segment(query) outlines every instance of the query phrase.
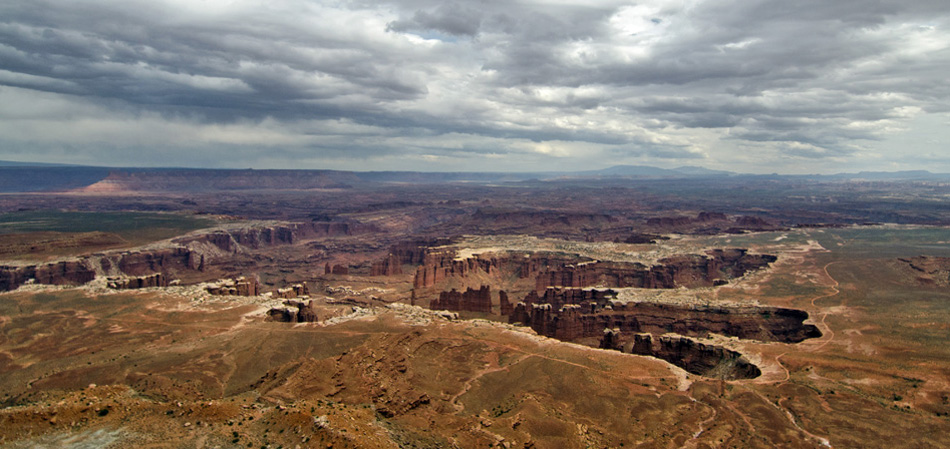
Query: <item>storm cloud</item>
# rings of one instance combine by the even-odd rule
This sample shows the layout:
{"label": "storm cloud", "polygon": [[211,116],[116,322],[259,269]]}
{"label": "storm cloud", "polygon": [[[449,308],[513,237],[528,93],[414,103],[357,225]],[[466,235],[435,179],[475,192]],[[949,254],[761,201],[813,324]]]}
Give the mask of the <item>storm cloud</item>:
{"label": "storm cloud", "polygon": [[634,2],[441,1],[349,2],[208,0],[201,2],[178,0],[38,0],[0,3],[0,159],[114,165],[435,170],[555,170],[600,168],[616,164],[693,165],[753,172],[811,173],[857,169],[927,169],[950,172],[950,153],[946,148],[950,119],[950,30],[950,7],[941,1],[660,1]]}

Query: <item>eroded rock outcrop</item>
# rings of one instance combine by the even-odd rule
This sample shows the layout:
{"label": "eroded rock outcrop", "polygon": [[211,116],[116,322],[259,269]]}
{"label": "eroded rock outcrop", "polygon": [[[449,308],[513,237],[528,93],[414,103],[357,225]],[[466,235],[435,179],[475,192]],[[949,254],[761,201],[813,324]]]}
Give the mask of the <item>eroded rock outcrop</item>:
{"label": "eroded rock outcrop", "polygon": [[295,243],[301,230],[299,224],[289,224],[261,227],[254,227],[214,231],[206,234],[178,239],[176,242],[186,245],[197,242],[204,242],[209,243],[226,252],[236,252],[242,246],[253,249],[258,249],[263,247]]}
{"label": "eroded rock outcrop", "polygon": [[291,299],[310,295],[310,291],[306,281],[299,284],[295,284],[285,288],[280,288],[275,291],[274,296],[278,298]]}
{"label": "eroded rock outcrop", "polygon": [[[593,303],[595,308],[599,305],[601,307],[608,305],[610,301],[616,298],[618,292],[608,289],[604,290],[596,289],[570,289],[548,288],[539,296],[535,290],[528,293],[521,302],[527,305],[538,304],[547,304],[552,306],[556,310],[566,305],[580,305],[586,303]],[[512,322],[528,322],[529,317],[524,314],[527,309],[525,306],[520,308],[513,308],[512,312],[508,314]]]}
{"label": "eroded rock outcrop", "polygon": [[117,276],[146,277],[161,273],[166,276],[183,271],[200,271],[204,269],[204,256],[184,246],[143,251],[126,251],[85,256],[75,260],[46,264],[15,267],[0,267],[0,291],[12,290],[27,282],[55,285],[83,285],[95,279],[98,274]]}
{"label": "eroded rock outcrop", "polygon": [[515,276],[520,279],[532,278],[544,271],[551,270],[579,260],[575,257],[545,253],[506,253],[501,255],[489,254],[477,254],[471,257],[459,259],[455,250],[449,249],[434,249],[426,253],[422,265],[418,267],[414,279],[414,288],[421,288],[430,287],[450,278],[464,278],[475,273],[482,273],[490,275],[503,273]]}
{"label": "eroded rock outcrop", "polygon": [[25,276],[35,279],[37,283],[42,284],[65,285],[80,285],[89,282],[95,278],[95,273],[88,265],[85,261],[66,261],[35,267],[26,267],[23,272]]}
{"label": "eroded rock outcrop", "polygon": [[116,266],[121,273],[131,276],[142,276],[162,272],[181,270],[194,270],[201,271],[204,267],[204,258],[199,254],[186,247],[176,247],[145,251],[125,252],[115,255],[102,257],[99,261],[104,270],[108,271],[107,267]]}
{"label": "eroded rock outcrop", "polygon": [[514,308],[511,302],[509,301],[507,293],[503,290],[499,290],[499,297],[500,315],[505,316],[510,316],[513,312]]}
{"label": "eroded rock outcrop", "polygon": [[701,212],[694,217],[686,216],[670,216],[649,218],[645,224],[647,229],[662,232],[681,232],[708,235],[718,234],[723,232],[736,234],[751,231],[771,231],[785,229],[763,218],[754,216],[739,216],[731,219],[723,213],[715,212]]}
{"label": "eroded rock outcrop", "polygon": [[[608,291],[569,289],[547,289],[542,297],[533,292],[516,305],[510,316],[510,322],[525,324],[541,335],[565,341],[577,342],[630,353],[658,357],[694,373],[709,377],[728,379],[754,378],[761,374],[760,370],[737,352],[719,346],[700,343],[688,337],[705,337],[712,333],[747,339],[793,343],[822,335],[814,325],[804,324],[808,314],[798,310],[773,307],[705,307],[652,303],[623,303],[613,300],[614,293]],[[680,334],[676,336],[663,335],[669,333]]]}
{"label": "eroded rock outcrop", "polygon": [[950,258],[943,257],[923,256],[918,256],[911,258],[898,258],[897,261],[899,267],[912,276],[916,282],[922,285],[928,285],[944,287],[950,286]]}
{"label": "eroded rock outcrop", "polygon": [[693,218],[686,216],[677,216],[675,217],[659,217],[649,218],[646,223],[650,227],[661,229],[675,229],[689,225],[693,223]]}
{"label": "eroded rock outcrop", "polygon": [[488,260],[475,257],[461,260],[455,259],[455,250],[447,250],[426,254],[422,266],[418,267],[414,280],[414,288],[430,287],[450,277],[466,277],[468,273],[479,270],[490,274],[495,266],[492,260]]}
{"label": "eroded rock outcrop", "polygon": [[396,257],[400,264],[422,265],[425,261],[426,255],[430,252],[429,248],[433,248],[451,244],[453,240],[445,238],[421,238],[402,242],[395,244],[390,247],[390,253]]}
{"label": "eroded rock outcrop", "polygon": [[296,322],[296,311],[286,308],[270,308],[266,314],[265,321],[286,322]]}
{"label": "eroded rock outcrop", "polygon": [[281,245],[292,245],[304,239],[335,237],[346,236],[365,233],[376,229],[372,226],[357,222],[319,222],[289,223],[229,229],[220,229],[203,234],[184,237],[175,240],[176,243],[187,246],[197,243],[208,243],[223,251],[231,253],[238,252],[243,248],[248,249],[257,249]]}
{"label": "eroded rock outcrop", "polygon": [[61,285],[81,285],[95,279],[96,273],[87,260],[66,261],[48,264],[18,267],[8,266],[0,267],[0,291],[13,290],[26,283],[33,282],[40,284]]}
{"label": "eroded rock outcrop", "polygon": [[398,256],[392,253],[390,253],[384,260],[373,263],[370,270],[370,276],[390,276],[402,274],[402,264]]}
{"label": "eroded rock outcrop", "polygon": [[206,291],[212,295],[229,296],[257,296],[260,292],[260,283],[255,279],[249,279],[242,276],[235,279],[222,281],[221,283],[207,287]]}
{"label": "eroded rock outcrop", "polygon": [[626,333],[642,333],[661,334],[672,332],[688,336],[704,337],[711,333],[747,339],[793,343],[822,336],[816,326],[803,323],[809,317],[805,311],[774,307],[705,307],[652,303],[620,303],[592,292],[597,290],[563,290],[549,289],[542,298],[531,294],[517,304],[509,318],[509,322],[526,324],[540,334],[567,341],[595,337],[600,338],[604,329],[617,329]]}
{"label": "eroded rock outcrop", "polygon": [[651,267],[638,263],[606,262],[592,262],[567,264],[557,269],[538,274],[535,290],[542,291],[548,287],[565,287],[580,288],[593,286],[615,288],[631,287],[640,288],[656,288],[697,287],[719,285],[741,276],[748,272],[766,267],[776,260],[776,256],[761,254],[748,254],[746,249],[719,249],[710,251],[705,255],[684,255],[661,259],[658,264]]}
{"label": "eroded rock outcrop", "polygon": [[[424,288],[434,286],[451,278],[465,278],[476,273],[491,275],[513,275],[520,279],[535,278],[535,289],[542,292],[548,287],[582,288],[586,287],[619,288],[627,287],[648,288],[702,287],[724,284],[749,272],[767,267],[776,260],[775,256],[764,254],[749,254],[746,249],[737,248],[712,250],[703,255],[680,255],[659,260],[654,266],[647,266],[640,263],[596,261],[588,258],[549,253],[528,253],[478,254],[465,258],[459,258],[456,250],[448,248],[432,249],[424,255],[422,264],[417,268],[413,283],[414,288]],[[373,268],[375,273],[385,272],[385,263]]]}
{"label": "eroded rock outcrop", "polygon": [[342,275],[347,275],[349,272],[349,268],[346,266],[338,264],[331,266],[327,263],[325,270],[325,274]]}
{"label": "eroded rock outcrop", "polygon": [[296,305],[298,309],[297,316],[297,322],[314,322],[318,321],[318,317],[314,309],[312,299],[305,304],[299,303]]}
{"label": "eroded rock outcrop", "polygon": [[297,322],[301,323],[318,321],[318,317],[313,305],[313,301],[311,300],[306,303],[295,301],[286,301],[283,305],[291,307],[276,308],[272,308],[267,312],[266,321],[289,322]]}
{"label": "eroded rock outcrop", "polygon": [[657,240],[667,240],[670,238],[658,234],[640,233],[633,233],[623,240],[624,243],[633,244],[652,244],[657,242]]}
{"label": "eroded rock outcrop", "polygon": [[429,308],[433,310],[464,311],[487,313],[491,313],[492,304],[491,299],[491,292],[489,286],[482,286],[477,290],[469,288],[464,292],[459,292],[454,289],[450,291],[440,293],[439,298],[432,301]]}
{"label": "eroded rock outcrop", "polygon": [[671,336],[655,337],[648,333],[633,334],[629,340],[619,329],[605,329],[600,344],[601,348],[618,350],[622,352],[659,358],[682,368],[691,373],[709,377],[728,380],[757,378],[761,375],[761,370],[745,358],[741,353],[716,345],[701,343],[687,337]]}
{"label": "eroded rock outcrop", "polygon": [[302,237],[337,237],[355,235],[375,231],[375,227],[357,222],[314,222],[310,224],[309,229]]}
{"label": "eroded rock outcrop", "polygon": [[108,287],[114,289],[136,289],[156,287],[166,287],[170,284],[168,278],[162,273],[155,273],[155,274],[143,276],[127,278],[109,278],[107,284]]}

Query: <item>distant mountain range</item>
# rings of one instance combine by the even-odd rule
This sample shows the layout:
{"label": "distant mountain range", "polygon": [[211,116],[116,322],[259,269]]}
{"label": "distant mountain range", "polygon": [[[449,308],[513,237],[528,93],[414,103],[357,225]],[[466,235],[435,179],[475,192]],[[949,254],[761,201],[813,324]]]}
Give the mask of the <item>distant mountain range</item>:
{"label": "distant mountain range", "polygon": [[80,189],[104,193],[112,191],[156,191],[167,190],[194,191],[246,189],[258,188],[279,189],[345,188],[364,183],[394,183],[417,184],[462,183],[497,184],[528,182],[583,181],[606,182],[629,180],[724,179],[814,179],[820,181],[864,180],[871,181],[950,181],[950,174],[938,174],[923,170],[888,172],[865,172],[828,175],[756,175],[709,169],[695,166],[684,166],[671,169],[636,165],[618,165],[599,170],[567,172],[504,173],[498,172],[438,172],[303,170],[202,169],[192,168],[112,168],[38,163],[0,161],[0,192],[67,191]]}
{"label": "distant mountain range", "polygon": [[714,170],[693,166],[685,166],[672,169],[666,169],[650,166],[628,165],[617,165],[605,169],[590,171],[583,171],[564,174],[579,177],[591,176],[598,177],[668,177],[672,178],[681,177],[704,176],[722,176],[737,175],[733,172]]}
{"label": "distant mountain range", "polygon": [[75,167],[78,165],[66,164],[49,163],[35,162],[29,162],[7,161],[0,160],[0,167]]}

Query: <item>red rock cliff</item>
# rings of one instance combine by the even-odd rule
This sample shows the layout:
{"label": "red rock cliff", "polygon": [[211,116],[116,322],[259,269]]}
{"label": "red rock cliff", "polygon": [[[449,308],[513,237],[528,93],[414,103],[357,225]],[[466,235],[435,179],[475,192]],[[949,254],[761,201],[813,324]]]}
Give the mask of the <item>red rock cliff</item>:
{"label": "red rock cliff", "polygon": [[31,280],[39,284],[66,285],[82,285],[94,279],[96,274],[87,261],[81,260],[79,261],[66,261],[42,265],[19,267],[0,267],[0,290],[4,291],[13,290]]}
{"label": "red rock cliff", "polygon": [[482,286],[479,290],[475,290],[468,288],[464,293],[453,290],[441,293],[438,299],[432,301],[429,308],[433,310],[464,311],[491,313],[491,309],[492,305],[490,287],[486,286]]}
{"label": "red rock cliff", "polygon": [[706,255],[683,255],[659,260],[657,265],[648,268],[644,265],[637,263],[607,262],[595,262],[570,264],[539,274],[536,283],[536,291],[542,291],[548,287],[566,287],[579,288],[597,286],[597,287],[674,288],[682,286],[690,287],[713,286],[741,276],[748,272],[766,267],[776,260],[776,256],[747,254],[745,249],[710,250]]}
{"label": "red rock cliff", "polygon": [[[617,329],[626,333],[646,332],[660,334],[671,332],[691,336],[703,336],[714,333],[748,339],[794,343],[821,336],[820,331],[813,325],[803,323],[808,317],[807,313],[799,310],[771,307],[698,307],[651,303],[618,303],[597,295],[593,291],[548,289],[541,298],[532,292],[516,305],[509,318],[509,322],[526,324],[541,335],[570,341],[582,338],[601,337],[605,329]],[[594,298],[580,300],[585,297]]]}

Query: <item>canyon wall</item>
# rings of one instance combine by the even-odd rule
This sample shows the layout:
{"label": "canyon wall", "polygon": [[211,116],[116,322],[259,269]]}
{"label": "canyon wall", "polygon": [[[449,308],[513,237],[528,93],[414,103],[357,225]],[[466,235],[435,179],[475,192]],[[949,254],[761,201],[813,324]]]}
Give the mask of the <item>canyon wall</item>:
{"label": "canyon wall", "polygon": [[[122,251],[84,256],[75,260],[25,266],[0,266],[0,291],[14,290],[26,282],[56,285],[82,285],[95,279],[96,275],[143,277],[161,273],[167,277],[186,271],[205,271],[206,265],[222,255],[217,250],[230,254],[249,249],[259,249],[271,246],[294,244],[305,238],[331,237],[371,231],[373,227],[354,222],[316,222],[312,223],[293,223],[225,230],[219,230],[179,238],[171,241],[178,246],[136,251]],[[382,270],[384,274],[397,274],[401,264],[392,264]],[[346,274],[346,267],[334,267],[333,274]],[[121,286],[116,288],[134,288]]]}
{"label": "canyon wall", "polygon": [[751,379],[761,375],[761,370],[749,361],[740,353],[720,346],[702,343],[686,337],[674,336],[665,336],[655,337],[648,333],[633,334],[630,339],[621,331],[614,329],[606,329],[600,343],[600,348],[617,350],[626,353],[656,357],[680,367],[691,373],[724,380]]}
{"label": "canyon wall", "polygon": [[370,276],[390,276],[402,274],[402,264],[399,257],[391,252],[385,259],[373,263],[370,270]]}
{"label": "canyon wall", "polygon": [[435,249],[426,253],[423,259],[422,265],[418,267],[414,279],[414,288],[421,288],[430,287],[449,278],[456,277],[463,278],[475,272],[480,272],[488,274],[496,274],[503,273],[513,275],[521,279],[533,278],[543,271],[551,270],[577,260],[578,258],[544,253],[507,253],[502,255],[486,254],[478,254],[468,258],[462,259],[457,258],[457,251],[450,249]]}
{"label": "canyon wall", "polygon": [[202,270],[203,258],[187,248],[180,247],[138,252],[125,252],[87,256],[77,260],[17,267],[9,266],[0,267],[0,291],[14,290],[24,283],[31,282],[54,285],[82,285],[91,281],[100,273],[138,277],[181,270]]}
{"label": "canyon wall", "polygon": [[[620,288],[626,287],[649,288],[704,287],[724,284],[749,272],[767,267],[777,259],[774,255],[760,254],[750,254],[742,248],[710,250],[704,255],[682,255],[661,259],[652,268],[639,263],[621,262],[603,262],[590,259],[545,253],[532,253],[478,254],[464,259],[458,258],[456,250],[439,248],[426,252],[416,272],[413,283],[415,288],[431,287],[450,278],[464,278],[475,272],[514,275],[522,279],[535,277],[535,289],[540,292],[549,287],[581,288],[585,287]],[[385,264],[381,263],[376,272],[385,272]]]}
{"label": "canyon wall", "polygon": [[775,307],[717,307],[635,302],[622,303],[614,300],[616,293],[609,290],[555,289],[549,287],[542,296],[532,292],[516,305],[509,316],[509,322],[528,326],[541,335],[565,341],[591,343],[596,340],[601,348],[619,350],[623,352],[657,357],[681,367],[692,373],[723,379],[745,379],[760,376],[760,370],[737,352],[721,347],[697,342],[689,337],[705,337],[712,333],[744,339],[793,343],[822,336],[816,326],[803,323],[809,317],[805,311]]}
{"label": "canyon wall", "polygon": [[0,266],[0,290],[5,291],[14,290],[24,283],[33,282],[40,284],[63,285],[82,285],[94,279],[97,272],[87,260],[66,261],[48,264],[19,267],[13,266]]}
{"label": "canyon wall", "polygon": [[429,308],[433,310],[464,311],[487,313],[491,313],[492,308],[491,291],[489,286],[482,286],[477,290],[469,288],[464,292],[459,292],[454,289],[441,292],[438,299],[431,301]]}
{"label": "canyon wall", "polygon": [[778,258],[771,255],[749,255],[745,249],[719,249],[710,251],[705,255],[682,255],[659,260],[657,265],[650,267],[637,263],[605,262],[594,262],[570,264],[537,275],[536,290],[541,291],[548,287],[566,287],[581,288],[590,286],[621,288],[625,287],[644,288],[653,288],[700,287],[718,285],[743,275],[747,272],[757,270],[768,266]]}
{"label": "canyon wall", "polygon": [[621,303],[599,299],[577,299],[600,295],[595,293],[579,293],[595,291],[549,289],[542,298],[530,294],[515,306],[509,318],[510,323],[523,323],[542,335],[568,341],[591,337],[600,337],[604,329],[617,329],[626,333],[643,333],[662,334],[671,332],[683,335],[704,337],[710,333],[714,333],[746,339],[795,343],[822,335],[815,325],[803,323],[809,317],[805,311],[773,307],[699,307],[652,303]]}
{"label": "canyon wall", "polygon": [[374,226],[353,221],[351,222],[322,222],[286,223],[267,226],[256,226],[214,231],[199,235],[182,237],[173,241],[186,247],[193,243],[208,243],[215,246],[223,251],[231,253],[239,251],[240,245],[250,249],[257,249],[280,245],[291,245],[306,239],[348,236],[376,231]]}

